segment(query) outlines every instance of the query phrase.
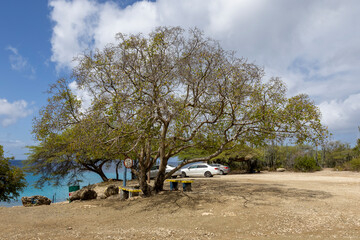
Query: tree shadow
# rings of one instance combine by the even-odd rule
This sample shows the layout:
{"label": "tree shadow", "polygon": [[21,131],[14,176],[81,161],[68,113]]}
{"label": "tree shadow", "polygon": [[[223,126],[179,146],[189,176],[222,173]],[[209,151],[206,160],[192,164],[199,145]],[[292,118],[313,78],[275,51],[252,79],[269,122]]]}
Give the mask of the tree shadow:
{"label": "tree shadow", "polygon": [[166,185],[165,191],[147,198],[138,198],[133,200],[119,201],[105,201],[102,206],[115,208],[117,211],[127,207],[134,207],[133,212],[155,211],[159,213],[174,213],[182,209],[195,210],[206,210],[212,204],[223,204],[225,207],[229,200],[237,200],[243,208],[247,208],[261,205],[265,206],[269,205],[274,206],[278,205],[282,201],[286,200],[297,201],[317,201],[332,197],[332,194],[324,191],[318,191],[296,188],[289,188],[281,184],[242,183],[230,181],[215,181],[204,179],[196,179],[193,184],[191,192],[175,191],[170,191]]}

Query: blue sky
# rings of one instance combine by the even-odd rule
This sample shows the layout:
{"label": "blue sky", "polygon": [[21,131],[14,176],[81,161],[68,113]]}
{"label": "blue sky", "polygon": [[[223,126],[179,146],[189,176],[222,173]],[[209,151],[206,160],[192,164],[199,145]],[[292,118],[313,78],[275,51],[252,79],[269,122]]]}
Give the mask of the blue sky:
{"label": "blue sky", "polygon": [[102,48],[105,44],[114,40],[114,35],[118,32],[128,33],[149,32],[157,26],[164,25],[168,26],[197,27],[203,30],[205,34],[219,41],[225,49],[237,51],[238,57],[243,57],[265,68],[266,77],[279,76],[288,86],[289,96],[301,93],[309,94],[323,112],[323,123],[327,125],[333,134],[333,140],[339,140],[353,144],[359,136],[358,130],[360,115],[360,17],[360,2],[356,0],[337,1],[333,0],[300,0],[296,1],[280,0],[170,0],[145,1],[125,0],[110,1],[101,0],[13,0],[0,2],[0,28],[2,33],[0,39],[0,144],[4,146],[7,156],[13,156],[17,159],[25,159],[27,150],[24,146],[34,144],[31,132],[33,118],[46,103],[48,86],[59,78],[67,75],[73,65],[72,58],[86,49]]}

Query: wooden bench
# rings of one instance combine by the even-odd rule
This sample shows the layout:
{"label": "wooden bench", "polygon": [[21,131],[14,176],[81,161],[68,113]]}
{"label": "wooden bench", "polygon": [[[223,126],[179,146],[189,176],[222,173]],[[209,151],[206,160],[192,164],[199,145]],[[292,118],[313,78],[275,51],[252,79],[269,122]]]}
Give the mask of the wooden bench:
{"label": "wooden bench", "polygon": [[141,191],[142,190],[132,187],[119,187],[120,191],[120,199],[124,200],[125,199],[131,198],[133,196],[138,196]]}
{"label": "wooden bench", "polygon": [[191,185],[193,182],[193,180],[182,180],[170,179],[166,179],[167,182],[170,182],[170,189],[171,191],[176,190],[178,190],[178,183],[182,183],[183,187],[183,191],[192,191],[191,186]]}

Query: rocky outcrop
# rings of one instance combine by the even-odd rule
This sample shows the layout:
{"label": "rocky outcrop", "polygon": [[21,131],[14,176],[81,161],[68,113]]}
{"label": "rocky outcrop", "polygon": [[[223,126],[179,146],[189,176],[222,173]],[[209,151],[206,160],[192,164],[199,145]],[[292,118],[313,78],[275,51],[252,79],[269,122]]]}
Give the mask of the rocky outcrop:
{"label": "rocky outcrop", "polygon": [[83,188],[77,191],[73,192],[71,196],[70,197],[70,201],[79,200],[87,200],[96,199],[97,197],[97,195],[96,191],[93,190],[92,187],[83,187]]}
{"label": "rocky outcrop", "polygon": [[114,195],[118,195],[119,193],[119,187],[118,187],[115,185],[109,185],[106,189],[104,193],[106,197],[108,197]]}
{"label": "rocky outcrop", "polygon": [[28,207],[32,206],[49,205],[51,204],[51,200],[44,196],[36,195],[35,196],[27,197],[22,197],[21,199],[23,206]]}

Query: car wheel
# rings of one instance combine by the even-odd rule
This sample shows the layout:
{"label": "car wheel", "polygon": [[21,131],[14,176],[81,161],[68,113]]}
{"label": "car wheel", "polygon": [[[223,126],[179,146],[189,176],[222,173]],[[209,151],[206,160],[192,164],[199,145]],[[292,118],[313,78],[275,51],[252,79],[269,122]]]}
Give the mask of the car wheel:
{"label": "car wheel", "polygon": [[220,174],[222,175],[226,175],[225,174],[223,170],[220,170]]}
{"label": "car wheel", "polygon": [[211,172],[207,171],[204,173],[205,178],[206,177],[212,177],[212,176]]}
{"label": "car wheel", "polygon": [[184,172],[182,172],[181,175],[182,178],[185,178],[186,177],[186,173]]}

